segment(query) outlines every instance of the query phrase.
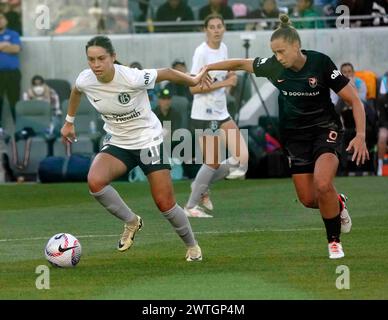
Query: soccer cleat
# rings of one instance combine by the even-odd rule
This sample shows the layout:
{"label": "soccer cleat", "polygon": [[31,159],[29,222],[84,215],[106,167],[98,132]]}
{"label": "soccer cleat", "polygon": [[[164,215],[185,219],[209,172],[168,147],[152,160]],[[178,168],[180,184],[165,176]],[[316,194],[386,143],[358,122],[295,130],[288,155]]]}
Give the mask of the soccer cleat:
{"label": "soccer cleat", "polygon": [[202,261],[202,254],[201,249],[198,244],[192,247],[189,247],[186,254],[186,261],[192,262],[195,261]]}
{"label": "soccer cleat", "polygon": [[229,171],[230,171],[229,175],[226,176],[225,179],[232,180],[241,180],[245,179],[245,177],[246,171],[243,170],[239,168],[230,168]]}
{"label": "soccer cleat", "polygon": [[210,211],[214,210],[213,209],[213,205],[211,201],[209,196],[209,192],[205,192],[207,193],[202,194],[200,201],[201,206]]}
{"label": "soccer cleat", "polygon": [[352,223],[351,218],[347,209],[346,202],[348,199],[345,194],[340,193],[342,194],[338,194],[338,198],[341,203],[342,209],[340,213],[341,221],[341,232],[344,233],[348,233],[351,231]]}
{"label": "soccer cleat", "polygon": [[205,211],[198,206],[194,206],[196,207],[190,208],[185,207],[184,210],[185,213],[187,217],[205,218],[212,218],[213,216],[208,214],[204,212]]}
{"label": "soccer cleat", "polygon": [[119,240],[117,249],[122,252],[128,250],[133,244],[135,235],[137,231],[141,230],[143,223],[141,216],[137,216],[137,220],[135,224],[133,224],[125,223],[124,227],[124,231],[122,235],[120,240]]}
{"label": "soccer cleat", "polygon": [[330,259],[337,259],[342,258],[345,256],[341,243],[334,241],[333,241],[328,244],[329,256]]}

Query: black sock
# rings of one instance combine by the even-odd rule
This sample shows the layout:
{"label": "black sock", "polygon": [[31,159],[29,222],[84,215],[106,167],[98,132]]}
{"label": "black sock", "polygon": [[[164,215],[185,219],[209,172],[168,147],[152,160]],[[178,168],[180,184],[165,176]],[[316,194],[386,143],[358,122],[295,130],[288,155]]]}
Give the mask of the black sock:
{"label": "black sock", "polygon": [[335,217],[330,219],[322,218],[324,222],[326,230],[328,242],[337,241],[335,242],[340,242],[341,224],[341,219],[339,214]]}

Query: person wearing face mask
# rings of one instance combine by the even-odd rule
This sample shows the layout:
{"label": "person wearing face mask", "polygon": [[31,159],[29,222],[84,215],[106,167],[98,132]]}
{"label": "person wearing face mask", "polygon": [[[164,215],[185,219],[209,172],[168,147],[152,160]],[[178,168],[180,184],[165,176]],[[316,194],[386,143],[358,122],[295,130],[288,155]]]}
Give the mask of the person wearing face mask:
{"label": "person wearing face mask", "polygon": [[52,130],[53,130],[59,134],[59,130],[60,128],[62,111],[60,107],[60,102],[59,97],[55,90],[49,87],[45,82],[44,78],[39,75],[34,75],[31,81],[31,87],[27,91],[23,93],[23,101],[32,100],[36,100],[45,101],[49,103],[51,107],[51,119],[52,117],[51,126]]}

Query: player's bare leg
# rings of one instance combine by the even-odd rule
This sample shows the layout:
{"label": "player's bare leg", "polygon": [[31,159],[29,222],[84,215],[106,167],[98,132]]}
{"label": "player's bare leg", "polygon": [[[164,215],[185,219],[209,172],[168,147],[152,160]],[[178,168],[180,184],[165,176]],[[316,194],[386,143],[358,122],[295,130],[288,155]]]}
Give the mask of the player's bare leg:
{"label": "player's bare leg", "polygon": [[230,119],[230,121],[225,122],[221,125],[221,129],[224,131],[224,135],[222,136],[224,144],[226,145],[233,158],[239,164],[238,167],[233,167],[229,168],[230,173],[225,177],[228,179],[243,179],[248,169],[248,159],[249,157],[248,148],[244,139],[238,127],[234,121]]}
{"label": "player's bare leg", "polygon": [[88,176],[88,182],[90,193],[106,210],[124,222],[124,231],[118,243],[117,249],[120,251],[126,251],[132,246],[135,234],[142,226],[142,219],[138,216],[127,206],[118,193],[110,184],[114,179],[118,178],[127,172],[127,167],[122,161],[107,153],[99,153],[95,158],[91,166]]}

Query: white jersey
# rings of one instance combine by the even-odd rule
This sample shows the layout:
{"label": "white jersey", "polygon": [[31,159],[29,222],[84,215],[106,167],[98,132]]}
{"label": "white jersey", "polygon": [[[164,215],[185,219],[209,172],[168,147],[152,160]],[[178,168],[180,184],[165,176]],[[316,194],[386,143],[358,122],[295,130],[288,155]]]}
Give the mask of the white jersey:
{"label": "white jersey", "polygon": [[103,128],[107,133],[105,144],[111,144],[126,149],[143,149],[160,144],[163,140],[161,123],[151,109],[149,100],[147,90],[154,87],[158,72],[154,69],[139,70],[120,65],[114,64],[115,72],[113,80],[108,83],[103,83],[98,80],[90,68],[81,72],[76,81],[76,88],[81,92],[85,93],[90,102],[100,114],[105,123]]}
{"label": "white jersey", "polygon": [[[229,115],[227,108],[227,104],[225,88],[221,88],[208,93],[194,94],[191,116],[192,119],[203,120],[222,120],[228,117]],[[205,41],[199,46],[197,47],[194,53],[191,74],[198,74],[203,66],[228,59],[228,51],[226,46],[223,42],[218,49],[211,49]],[[210,71],[209,74],[215,81],[222,81],[226,79],[227,71]]]}

